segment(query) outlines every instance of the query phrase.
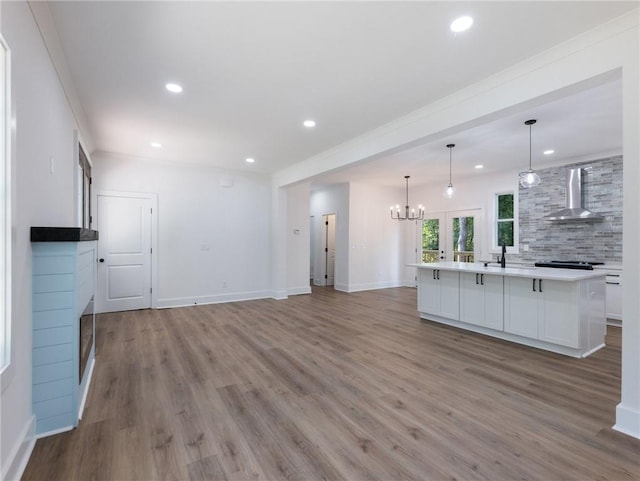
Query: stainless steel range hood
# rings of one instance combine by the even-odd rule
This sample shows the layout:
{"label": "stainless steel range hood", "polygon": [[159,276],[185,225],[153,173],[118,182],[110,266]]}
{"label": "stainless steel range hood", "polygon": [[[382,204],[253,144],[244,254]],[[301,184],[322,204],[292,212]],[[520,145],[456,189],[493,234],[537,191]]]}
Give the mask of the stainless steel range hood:
{"label": "stainless steel range hood", "polygon": [[582,207],[582,168],[573,168],[566,171],[566,208],[551,214],[544,217],[547,220],[600,220],[604,218],[600,215]]}

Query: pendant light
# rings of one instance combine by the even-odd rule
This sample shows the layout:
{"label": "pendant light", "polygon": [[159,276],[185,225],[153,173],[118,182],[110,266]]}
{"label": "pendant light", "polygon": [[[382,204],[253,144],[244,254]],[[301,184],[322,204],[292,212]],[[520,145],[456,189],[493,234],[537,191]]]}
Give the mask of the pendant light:
{"label": "pendant light", "polygon": [[529,170],[519,173],[520,185],[524,188],[531,188],[539,185],[541,180],[539,176],[532,168],[531,160],[532,154],[532,144],[531,140],[532,134],[531,135],[532,125],[538,122],[534,119],[524,121],[524,124],[529,126]]}
{"label": "pendant light", "polygon": [[406,204],[404,210],[404,214],[405,215],[401,216],[400,211],[400,205],[391,206],[390,211],[392,219],[401,221],[406,220],[424,220],[424,208],[422,205],[418,205],[418,209],[417,214],[415,209],[411,209],[409,205],[408,183],[410,176],[404,176],[406,184]]}
{"label": "pendant light", "polygon": [[454,197],[456,190],[452,183],[452,150],[455,146],[455,144],[447,144],[447,148],[449,148],[450,157],[449,168],[449,183],[447,187],[443,193],[443,196],[450,199]]}

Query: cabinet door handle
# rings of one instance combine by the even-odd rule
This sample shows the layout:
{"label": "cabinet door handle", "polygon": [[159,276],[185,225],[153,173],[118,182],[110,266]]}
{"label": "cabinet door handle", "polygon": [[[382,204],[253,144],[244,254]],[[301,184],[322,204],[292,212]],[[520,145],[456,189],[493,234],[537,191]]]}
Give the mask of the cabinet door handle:
{"label": "cabinet door handle", "polygon": [[439,269],[437,270],[436,279],[439,280],[440,280],[440,271]]}
{"label": "cabinet door handle", "polygon": [[435,268],[432,272],[433,278],[435,281],[436,277],[436,272]]}
{"label": "cabinet door handle", "polygon": [[606,284],[613,285],[620,285],[620,282],[608,282],[607,280]]}
{"label": "cabinet door handle", "polygon": [[612,277],[620,277],[620,275],[618,274],[606,274],[607,276]]}
{"label": "cabinet door handle", "polygon": [[478,275],[480,274],[476,273],[476,284],[477,286],[479,284],[478,279]]}
{"label": "cabinet door handle", "polygon": [[484,285],[483,278],[484,274],[481,274],[480,277],[481,285]]}
{"label": "cabinet door handle", "polygon": [[533,292],[536,292],[536,280],[534,277],[533,282]]}
{"label": "cabinet door handle", "polygon": [[542,279],[539,279],[538,288],[539,286],[539,292],[543,293],[541,292],[543,292],[542,285]]}

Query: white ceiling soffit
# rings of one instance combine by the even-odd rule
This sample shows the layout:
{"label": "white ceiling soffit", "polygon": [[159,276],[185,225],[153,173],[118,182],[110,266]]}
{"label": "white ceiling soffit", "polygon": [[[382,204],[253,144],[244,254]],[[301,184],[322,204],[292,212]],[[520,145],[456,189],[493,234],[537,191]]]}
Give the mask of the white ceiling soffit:
{"label": "white ceiling soffit", "polygon": [[[408,113],[636,7],[632,2],[125,2],[53,2],[49,4],[75,85],[87,116],[96,151],[270,173],[310,157]],[[467,140],[476,143],[476,154],[492,149],[488,139],[502,138],[511,144],[512,123],[505,121],[494,125],[511,129],[501,133],[476,130]],[[474,16],[475,22],[470,31],[455,35],[449,29],[450,22],[461,14]],[[166,82],[178,82],[185,88],[181,95],[171,95],[163,88]],[[587,128],[585,123],[556,127],[559,138],[563,129]],[[317,121],[315,129],[306,129],[301,122],[309,117]],[[464,158],[463,141],[454,156]],[[160,150],[150,146],[151,140],[163,144]],[[243,160],[248,157],[256,158],[250,166]]]}
{"label": "white ceiling soffit", "polygon": [[[348,181],[390,186],[400,186],[404,175],[411,175],[412,185],[442,182],[449,178],[449,151],[446,145],[453,143],[455,147],[452,152],[452,177],[458,179],[504,171],[520,171],[528,169],[529,155],[529,127],[523,123],[529,119],[536,119],[537,123],[532,126],[532,162],[534,168],[622,152],[622,83],[618,75],[615,80],[533,107],[523,108],[492,121],[413,147],[389,154],[383,154],[372,160],[366,160],[354,166],[323,175],[314,180],[315,188]],[[555,151],[550,156],[543,153],[549,150]],[[475,165],[482,165],[483,169],[476,169]]]}

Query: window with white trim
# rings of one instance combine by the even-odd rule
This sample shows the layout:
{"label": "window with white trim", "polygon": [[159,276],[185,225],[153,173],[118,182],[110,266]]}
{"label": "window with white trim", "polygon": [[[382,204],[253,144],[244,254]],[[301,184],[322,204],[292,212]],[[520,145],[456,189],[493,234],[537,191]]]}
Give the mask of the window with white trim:
{"label": "window with white trim", "polygon": [[512,252],[517,251],[518,243],[518,230],[517,215],[515,201],[515,196],[514,191],[495,193],[494,212],[493,245],[493,250],[499,250],[502,245],[507,246],[507,251]]}
{"label": "window with white trim", "polygon": [[82,218],[81,227],[90,229],[92,221],[91,214],[91,166],[81,144],[78,143],[79,160],[80,190],[81,201],[80,206],[82,214]]}

